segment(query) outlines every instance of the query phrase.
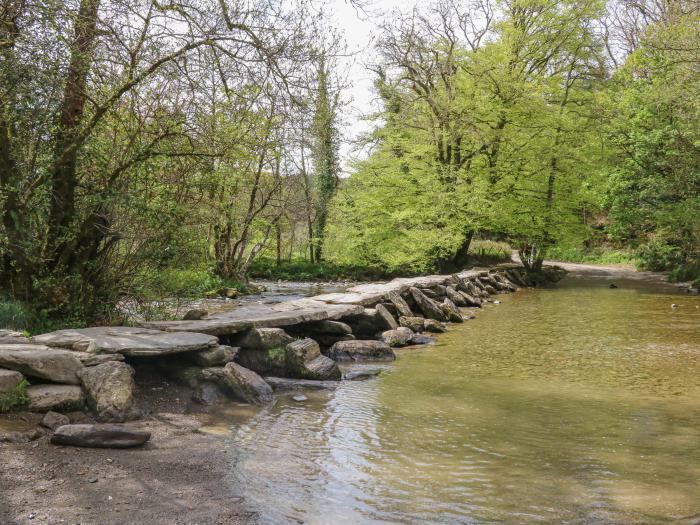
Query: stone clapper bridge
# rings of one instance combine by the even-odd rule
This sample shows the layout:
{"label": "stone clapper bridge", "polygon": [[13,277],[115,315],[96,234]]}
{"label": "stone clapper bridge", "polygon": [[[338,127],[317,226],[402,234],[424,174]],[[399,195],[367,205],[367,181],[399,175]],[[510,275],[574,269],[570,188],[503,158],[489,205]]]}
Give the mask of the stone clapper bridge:
{"label": "stone clapper bridge", "polygon": [[[29,410],[41,412],[89,409],[99,422],[118,423],[141,417],[135,406],[136,387],[132,365],[147,359],[172,380],[192,387],[194,400],[203,404],[213,404],[226,397],[253,404],[265,404],[273,400],[273,391],[309,388],[333,388],[343,378],[337,362],[390,361],[396,358],[392,347],[429,343],[435,340],[423,333],[444,331],[446,322],[463,322],[460,307],[478,307],[492,295],[531,285],[514,264],[494,268],[471,270],[456,274],[394,279],[390,282],[363,284],[349,288],[346,293],[334,293],[272,304],[245,305],[196,320],[143,322],[141,327],[101,327],[61,330],[26,339],[16,333],[0,334],[0,395],[26,377],[31,385],[27,388]],[[346,374],[346,379],[360,379],[376,375],[376,371],[354,371]]]}

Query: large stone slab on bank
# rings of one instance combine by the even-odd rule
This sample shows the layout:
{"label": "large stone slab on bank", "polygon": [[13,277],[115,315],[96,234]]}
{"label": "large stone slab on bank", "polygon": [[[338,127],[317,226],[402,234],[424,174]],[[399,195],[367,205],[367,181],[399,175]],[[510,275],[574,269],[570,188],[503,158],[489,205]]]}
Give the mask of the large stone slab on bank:
{"label": "large stone slab on bank", "polygon": [[0,368],[4,368],[17,371],[27,376],[39,378],[58,383],[75,384],[81,383],[76,373],[82,369],[83,365],[73,352],[66,350],[57,350],[44,345],[28,344],[21,345],[17,344],[10,345],[0,345]]}
{"label": "large stone slab on bank", "polygon": [[136,387],[133,377],[135,372],[133,368],[125,363],[112,361],[85,368],[78,373],[86,392],[88,405],[96,413],[98,421],[109,422],[124,422],[131,416],[135,415],[132,411],[134,400],[134,392]]}
{"label": "large stone slab on bank", "polygon": [[312,298],[281,302],[276,304],[264,304],[244,305],[229,311],[213,314],[204,319],[188,321],[155,321],[142,323],[144,327],[175,332],[189,331],[215,335],[225,335],[237,333],[253,328],[285,327],[309,322],[340,319],[346,316],[360,313],[364,310],[361,306],[352,304],[329,304]]}
{"label": "large stone slab on bank", "polygon": [[82,408],[85,400],[83,391],[79,386],[69,385],[62,385],[46,384],[42,385],[34,385],[27,388],[28,405],[29,411],[44,412],[51,410],[58,411],[65,411],[78,410]]}
{"label": "large stone slab on bank", "polygon": [[138,327],[91,327],[93,328],[61,330],[39,335],[32,338],[33,342],[52,347],[76,349],[75,350],[88,348],[92,351],[106,353],[117,353],[130,356],[159,356],[165,354],[196,351],[212,347],[218,344],[217,338],[204,333],[182,332],[175,333]]}
{"label": "large stone slab on bank", "polygon": [[152,437],[149,432],[138,430],[119,425],[105,425],[78,424],[74,425],[65,425],[57,428],[51,439],[51,443],[57,445],[100,448],[128,448],[142,445]]}

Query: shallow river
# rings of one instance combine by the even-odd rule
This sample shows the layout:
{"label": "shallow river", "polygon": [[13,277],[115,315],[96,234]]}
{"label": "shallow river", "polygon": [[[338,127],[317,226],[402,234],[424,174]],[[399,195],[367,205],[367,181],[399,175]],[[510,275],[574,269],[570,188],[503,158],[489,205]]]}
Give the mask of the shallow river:
{"label": "shallow river", "polygon": [[260,413],[227,419],[238,464],[231,479],[262,523],[351,524],[544,523],[607,524],[700,523],[700,299],[639,282],[617,280],[621,288],[609,289],[605,280],[567,279],[553,290],[522,290],[476,312],[477,318],[452,327],[435,346],[398,350],[399,357],[378,379],[346,383],[335,392],[308,393],[309,400],[299,404],[286,395]]}

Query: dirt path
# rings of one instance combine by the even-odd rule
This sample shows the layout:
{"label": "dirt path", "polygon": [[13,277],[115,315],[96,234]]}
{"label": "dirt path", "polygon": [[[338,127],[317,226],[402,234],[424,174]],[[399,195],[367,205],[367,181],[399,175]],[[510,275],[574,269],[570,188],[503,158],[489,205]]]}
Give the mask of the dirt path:
{"label": "dirt path", "polygon": [[[559,266],[567,270],[571,277],[593,277],[605,279],[620,279],[641,281],[675,287],[682,287],[682,283],[669,283],[666,278],[666,274],[659,272],[639,271],[635,269],[633,265],[627,264],[605,265],[576,263],[546,260],[544,264]],[[512,251],[512,258],[513,262],[521,263],[516,250]]]}

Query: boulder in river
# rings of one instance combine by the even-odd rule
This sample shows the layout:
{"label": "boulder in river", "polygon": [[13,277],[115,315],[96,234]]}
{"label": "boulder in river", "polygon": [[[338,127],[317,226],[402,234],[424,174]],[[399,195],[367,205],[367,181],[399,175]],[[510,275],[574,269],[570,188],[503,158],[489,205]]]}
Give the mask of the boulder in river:
{"label": "boulder in river", "polygon": [[347,335],[352,334],[352,328],[347,324],[339,321],[327,320],[313,322],[300,324],[290,328],[290,331],[294,330],[294,333],[301,333],[311,335],[321,334],[336,335]]}
{"label": "boulder in river", "polygon": [[409,290],[414,300],[423,313],[425,317],[441,321],[448,321],[447,317],[439,304],[428,297],[417,288],[411,287]]}
{"label": "boulder in river", "polygon": [[398,328],[398,324],[396,320],[386,306],[382,304],[377,304],[375,308],[378,318],[385,324],[384,328],[389,330],[393,330]]}
{"label": "boulder in river", "polygon": [[462,294],[454,288],[450,286],[446,287],[447,294],[447,298],[451,300],[455,305],[460,306],[468,306],[466,301]]}
{"label": "boulder in river", "polygon": [[345,373],[344,379],[350,381],[360,381],[375,377],[381,374],[382,369],[376,368],[367,369],[365,368],[359,369],[351,370]]}
{"label": "boulder in river", "polygon": [[399,319],[400,326],[408,328],[414,332],[419,332],[423,331],[424,327],[424,323],[425,319],[423,317],[419,317],[413,316],[409,317],[401,316]]}
{"label": "boulder in river", "polygon": [[482,301],[480,298],[471,295],[465,292],[459,291],[458,292],[462,297],[464,301],[464,305],[467,307],[482,307]]}
{"label": "boulder in river", "polygon": [[424,319],[424,331],[428,332],[439,333],[445,332],[446,328],[444,324],[440,322],[436,321],[432,319]]}
{"label": "boulder in river", "polygon": [[418,345],[433,344],[437,342],[437,341],[434,337],[423,334],[415,334],[412,338],[410,342],[413,345]]}
{"label": "boulder in river", "polygon": [[395,359],[395,355],[391,348],[387,344],[382,341],[368,340],[356,340],[352,341],[341,341],[332,346],[327,356],[336,361],[390,361]]}
{"label": "boulder in river", "polygon": [[397,311],[399,316],[410,317],[414,316],[408,304],[398,292],[394,291],[387,292],[387,299],[393,304]]}
{"label": "boulder in river", "polygon": [[399,327],[396,329],[386,331],[382,333],[382,340],[391,347],[400,347],[408,345],[415,334],[412,330],[406,327]]}
{"label": "boulder in river", "polygon": [[217,345],[217,346],[183,354],[183,356],[198,365],[205,367],[218,366],[222,366],[235,359],[240,349],[238,347],[234,347],[223,345]]}
{"label": "boulder in river", "polygon": [[68,411],[81,409],[84,405],[85,399],[83,391],[79,386],[71,385],[41,384],[39,385],[33,385],[27,388],[28,407],[29,411],[44,412],[51,410],[58,411]]}
{"label": "boulder in river", "polygon": [[51,438],[51,443],[57,445],[97,448],[128,448],[140,446],[147,442],[151,436],[150,432],[133,429],[123,425],[91,424],[76,424],[59,426]]}
{"label": "boulder in river", "polygon": [[244,349],[266,350],[274,348],[282,348],[293,341],[293,338],[281,328],[252,328],[242,333],[232,337],[232,343]]}
{"label": "boulder in river", "polygon": [[305,379],[321,380],[334,379],[340,379],[341,373],[335,361],[321,354],[319,344],[311,338],[307,338],[294,341],[286,346],[286,357],[287,369],[290,375]]}
{"label": "boulder in river", "polygon": [[108,422],[122,422],[135,415],[133,411],[135,383],[133,378],[134,374],[134,369],[126,363],[113,361],[86,368],[79,372],[80,377],[87,395],[88,406],[94,411],[99,421]]}
{"label": "boulder in river", "polygon": [[354,340],[355,336],[351,334],[346,334],[342,335],[338,334],[314,334],[313,339],[322,347],[328,348],[337,342],[340,341]]}
{"label": "boulder in river", "polygon": [[454,322],[461,323],[463,322],[463,318],[458,308],[449,298],[445,298],[441,306],[443,310],[449,321]]}
{"label": "boulder in river", "polygon": [[384,321],[379,318],[377,311],[373,308],[365,308],[362,313],[353,314],[343,318],[343,322],[347,323],[352,329],[352,333],[357,337],[374,337],[376,333],[384,330],[385,325]]}
{"label": "boulder in river", "polygon": [[230,362],[223,367],[213,367],[202,369],[203,376],[205,380],[210,381],[216,384],[225,392],[236,398],[249,403],[261,405],[272,401],[273,397],[271,388],[259,375],[252,371],[241,366],[234,362]]}
{"label": "boulder in river", "polygon": [[57,383],[76,384],[81,383],[76,373],[82,369],[83,365],[73,352],[66,350],[58,350],[42,345],[0,345],[0,367],[6,368],[20,372],[24,375],[44,379]]}

